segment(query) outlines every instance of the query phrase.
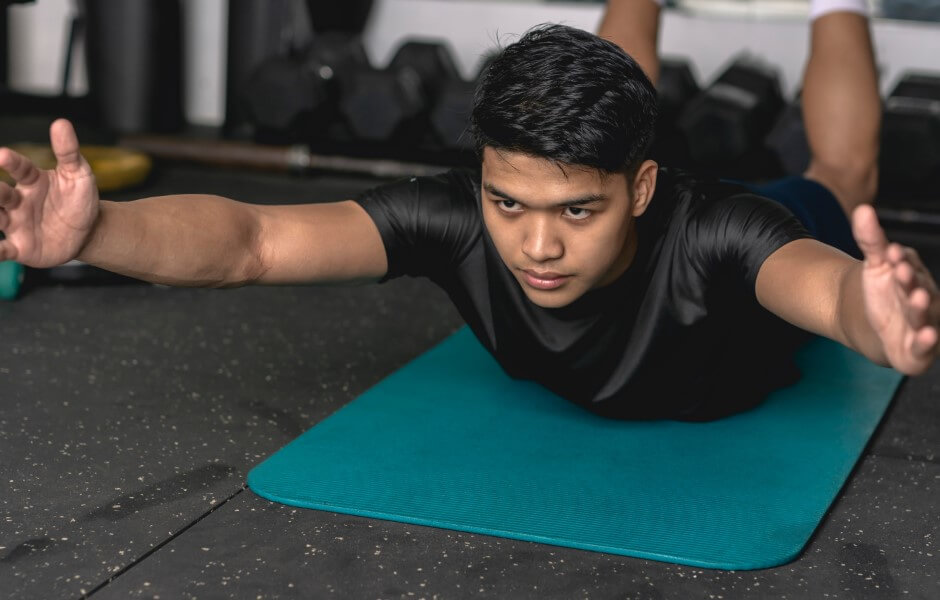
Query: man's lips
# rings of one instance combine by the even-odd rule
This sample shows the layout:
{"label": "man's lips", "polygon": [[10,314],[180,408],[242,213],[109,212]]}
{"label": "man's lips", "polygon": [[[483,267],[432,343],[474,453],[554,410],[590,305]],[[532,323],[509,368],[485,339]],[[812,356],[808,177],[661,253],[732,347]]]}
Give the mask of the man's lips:
{"label": "man's lips", "polygon": [[527,270],[523,269],[522,273],[527,284],[537,289],[548,290],[557,288],[564,284],[570,276],[555,272],[547,271],[543,271]]}

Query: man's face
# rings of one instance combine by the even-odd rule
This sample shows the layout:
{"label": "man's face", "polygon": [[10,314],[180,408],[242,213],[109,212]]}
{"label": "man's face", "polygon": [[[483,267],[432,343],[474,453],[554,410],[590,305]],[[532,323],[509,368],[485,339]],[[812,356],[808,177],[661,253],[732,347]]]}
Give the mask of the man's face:
{"label": "man's face", "polygon": [[482,212],[486,227],[503,261],[516,278],[528,298],[537,305],[547,308],[567,306],[588,291],[609,284],[622,274],[630,264],[636,251],[634,220],[645,210],[655,184],[655,164],[648,161],[641,167],[632,193],[626,176],[621,173],[605,174],[595,169],[566,166],[563,170],[553,161],[520,153],[501,151],[486,147],[483,154],[482,171]]}

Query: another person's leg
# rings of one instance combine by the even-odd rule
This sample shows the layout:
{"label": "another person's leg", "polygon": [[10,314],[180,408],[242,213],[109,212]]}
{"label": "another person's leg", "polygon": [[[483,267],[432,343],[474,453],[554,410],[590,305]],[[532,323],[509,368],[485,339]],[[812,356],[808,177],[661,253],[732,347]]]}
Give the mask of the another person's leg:
{"label": "another person's leg", "polygon": [[658,84],[659,62],[657,51],[661,1],[656,0],[608,0],[606,10],[597,35],[616,43],[635,59],[654,85]]}
{"label": "another person's leg", "polygon": [[869,31],[866,0],[813,0],[811,6],[813,14],[810,56],[805,70],[802,95],[802,108],[812,159],[805,176],[822,184],[834,193],[847,216],[859,204],[872,202],[876,193],[878,180],[878,155],[881,120],[881,107],[873,49]]}

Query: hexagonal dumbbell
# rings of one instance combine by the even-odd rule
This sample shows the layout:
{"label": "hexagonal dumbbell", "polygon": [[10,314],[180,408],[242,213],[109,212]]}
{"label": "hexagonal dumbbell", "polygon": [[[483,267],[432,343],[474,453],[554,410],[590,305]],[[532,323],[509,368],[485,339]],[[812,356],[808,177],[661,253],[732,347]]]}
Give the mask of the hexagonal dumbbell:
{"label": "hexagonal dumbbell", "polygon": [[343,79],[355,68],[369,65],[366,54],[359,37],[339,33],[317,34],[308,47],[296,56],[275,57],[262,62],[253,72],[248,81],[244,95],[244,100],[250,120],[256,125],[262,137],[275,138],[279,141],[305,141],[338,118],[338,105]]}
{"label": "hexagonal dumbbell", "polygon": [[799,97],[785,107],[765,140],[766,145],[774,154],[783,173],[790,175],[799,175],[805,172],[811,159],[811,153],[802,114],[802,105]]}
{"label": "hexagonal dumbbell", "polygon": [[748,57],[742,57],[737,59],[712,83],[688,103],[678,120],[678,126],[685,136],[693,161],[704,168],[733,169],[759,149],[763,149],[763,141],[783,106],[778,73],[774,68]]}
{"label": "hexagonal dumbbell", "polygon": [[654,140],[650,156],[665,166],[688,168],[692,166],[688,146],[683,135],[677,126],[677,120],[683,109],[701,91],[687,59],[665,58],[661,60],[659,79],[657,86],[658,98],[658,116]]}
{"label": "hexagonal dumbbell", "polygon": [[473,80],[454,79],[445,82],[430,116],[431,127],[435,135],[437,142],[447,149],[468,150],[472,149],[473,142],[467,134],[469,122],[472,110],[475,91],[479,81],[488,66],[497,57],[498,51],[492,51],[484,54]]}
{"label": "hexagonal dumbbell", "polygon": [[400,46],[387,68],[362,67],[355,70],[346,83],[340,105],[353,134],[363,140],[385,142],[395,140],[416,144],[424,133],[427,116],[445,84],[459,79],[458,70],[450,53],[442,43],[412,40]]}
{"label": "hexagonal dumbbell", "polygon": [[940,73],[908,73],[903,75],[885,100],[881,139],[880,168],[883,187],[907,193],[915,192],[919,194],[925,192],[936,201],[935,186],[940,183]]}

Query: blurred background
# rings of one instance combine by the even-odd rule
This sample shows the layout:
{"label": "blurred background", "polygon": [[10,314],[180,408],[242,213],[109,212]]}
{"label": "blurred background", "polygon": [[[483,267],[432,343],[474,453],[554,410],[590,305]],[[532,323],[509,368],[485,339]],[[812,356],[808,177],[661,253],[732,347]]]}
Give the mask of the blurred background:
{"label": "blurred background", "polygon": [[[242,491],[249,468],[463,325],[449,298],[429,281],[404,277],[377,287],[252,286],[226,291],[142,285],[73,261],[49,270],[0,261],[0,301],[2,328],[0,427],[0,598],[124,598],[491,597],[495,598],[648,597],[936,598],[940,411],[937,395],[940,368],[906,382],[846,487],[798,561],[783,568],[744,572],[708,570],[275,505]],[[0,0],[0,145],[13,145],[49,167],[48,126],[56,116],[72,117],[105,199],[119,201],[170,194],[216,194],[251,203],[327,202],[351,198],[387,178],[476,162],[464,133],[474,81],[493,50],[540,22],[560,22],[596,32],[604,7],[602,3],[501,0]],[[800,171],[807,158],[799,100],[800,79],[808,48],[807,2],[792,0],[698,0],[670,3],[662,18],[660,112],[654,155],[665,164],[760,180]],[[936,275],[940,264],[940,0],[882,0],[872,22],[884,109],[881,185],[877,207],[892,239],[914,247]]]}
{"label": "blurred background", "polygon": [[[294,0],[0,0],[0,137],[0,143],[44,142],[45,128],[53,116],[69,116],[78,123],[83,141],[122,146],[160,159],[224,163],[253,168],[348,171],[382,177],[475,162],[464,130],[474,83],[489,54],[535,24],[552,21],[596,31],[604,3],[521,0],[350,0],[340,3]],[[757,180],[801,171],[807,158],[798,103],[799,84],[808,48],[807,0],[669,0],[663,17],[660,48],[667,60],[660,87],[663,118],[655,154],[663,163]],[[933,192],[940,179],[940,0],[879,0],[872,3],[874,37],[886,112],[880,202],[884,217],[933,228],[940,205]],[[740,86],[759,109],[692,102],[716,84]]]}

